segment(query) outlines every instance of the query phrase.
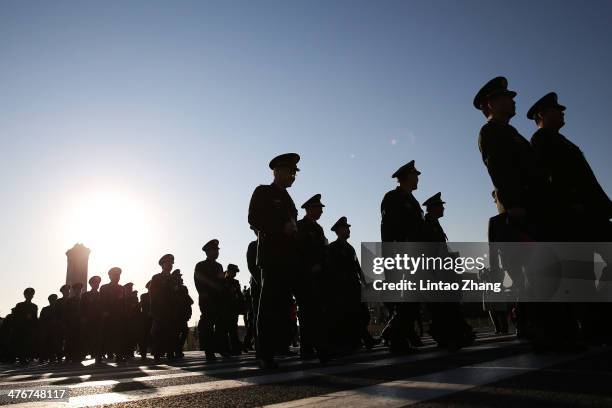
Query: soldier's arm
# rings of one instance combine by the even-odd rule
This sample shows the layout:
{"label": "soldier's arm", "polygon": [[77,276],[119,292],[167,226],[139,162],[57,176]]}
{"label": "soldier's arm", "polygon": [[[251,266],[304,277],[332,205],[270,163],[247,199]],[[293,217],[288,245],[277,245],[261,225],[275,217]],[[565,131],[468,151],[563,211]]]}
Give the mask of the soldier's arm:
{"label": "soldier's arm", "polygon": [[493,128],[485,125],[481,130],[479,138],[479,147],[485,164],[492,181],[498,192],[498,198],[504,204],[506,208],[520,207],[524,207],[524,197],[522,197],[522,190],[519,178],[516,173],[519,169],[515,168],[512,161],[512,157],[507,145],[504,141],[508,136],[505,129],[497,127]]}
{"label": "soldier's arm", "polygon": [[381,242],[390,242],[398,240],[397,227],[400,225],[399,212],[394,200],[388,195],[386,195],[381,203]]}

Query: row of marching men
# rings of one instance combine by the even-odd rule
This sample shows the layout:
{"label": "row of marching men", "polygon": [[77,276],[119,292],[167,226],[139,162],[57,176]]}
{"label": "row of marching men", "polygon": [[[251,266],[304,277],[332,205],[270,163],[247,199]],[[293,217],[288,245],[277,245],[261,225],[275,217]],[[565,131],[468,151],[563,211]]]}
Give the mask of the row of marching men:
{"label": "row of marching men", "polygon": [[[38,306],[32,302],[36,290],[28,287],[24,292],[25,300],[17,304],[0,324],[0,361],[26,363],[36,359],[40,362],[79,362],[89,355],[99,363],[104,360],[125,361],[133,358],[137,349],[143,359],[151,348],[155,357],[181,357],[183,345],[188,333],[187,323],[191,316],[191,306],[193,302],[183,282],[180,270],[155,275],[146,286],[148,292],[139,296],[132,283],[120,284],[122,270],[115,266],[108,271],[109,282],[101,286],[101,276],[94,276],[89,279],[90,290],[83,292],[83,284],[64,285],[60,288],[61,298],[54,294],[48,296],[48,305],[42,308],[38,317]],[[164,334],[152,330],[160,326],[159,320],[164,320]]]}

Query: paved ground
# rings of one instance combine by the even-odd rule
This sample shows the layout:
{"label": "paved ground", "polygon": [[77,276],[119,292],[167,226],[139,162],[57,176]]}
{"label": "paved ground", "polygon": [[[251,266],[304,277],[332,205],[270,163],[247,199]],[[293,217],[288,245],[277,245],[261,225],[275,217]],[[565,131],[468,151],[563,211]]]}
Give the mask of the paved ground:
{"label": "paved ground", "polygon": [[[24,368],[0,365],[0,404],[10,404],[14,407],[93,406],[108,404],[119,407],[175,407],[184,406],[229,407],[271,406],[280,407],[416,407],[522,407],[612,407],[612,348],[593,348],[585,352],[572,354],[533,354],[528,346],[510,336],[500,337],[482,334],[473,346],[454,353],[437,350],[429,338],[421,349],[407,356],[393,356],[383,347],[339,359],[325,365],[313,361],[303,362],[294,357],[284,358],[279,369],[266,371],[258,369],[252,354],[206,364],[200,352],[189,352],[184,360],[170,364],[155,365],[150,360],[143,365],[140,360],[120,365],[110,364],[96,368],[89,360],[80,365],[61,366],[37,365]],[[9,398],[6,394],[14,388],[40,390],[48,386],[69,388],[69,402],[24,402]]]}

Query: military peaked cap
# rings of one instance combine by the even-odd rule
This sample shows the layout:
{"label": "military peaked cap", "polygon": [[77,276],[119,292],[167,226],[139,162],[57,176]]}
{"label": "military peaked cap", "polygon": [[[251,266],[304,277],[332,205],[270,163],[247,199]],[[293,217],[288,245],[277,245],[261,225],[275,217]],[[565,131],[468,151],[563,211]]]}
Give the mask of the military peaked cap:
{"label": "military peaked cap", "polygon": [[342,215],[337,221],[331,228],[332,231],[336,232],[337,229],[344,226],[344,227],[348,227],[352,226],[347,222],[347,217],[343,216]]}
{"label": "military peaked cap", "polygon": [[297,164],[300,160],[300,156],[296,153],[286,153],[275,157],[270,161],[269,165],[270,169],[274,169],[278,167],[284,167],[292,169],[299,171]]}
{"label": "military peaked cap", "polygon": [[203,252],[211,249],[220,249],[219,246],[219,240],[215,239],[213,239],[209,241],[202,247]]}
{"label": "military peaked cap", "polygon": [[406,164],[402,166],[393,173],[392,178],[398,178],[403,176],[414,172],[418,175],[422,174],[415,168],[415,162],[416,161],[412,160]]}
{"label": "military peaked cap", "polygon": [[479,90],[474,99],[473,104],[476,109],[481,110],[483,105],[485,101],[492,97],[499,95],[506,94],[512,97],[516,96],[516,92],[508,90],[508,80],[504,77],[500,76],[495,78],[494,78],[488,82]]}
{"label": "military peaked cap", "polygon": [[301,208],[306,209],[304,208],[313,207],[325,207],[325,205],[321,203],[321,194],[315,194],[303,204],[302,204]]}
{"label": "military peaked cap", "polygon": [[439,192],[434,195],[426,200],[422,205],[427,207],[439,204],[445,204],[445,203],[441,198],[441,192]]}
{"label": "military peaked cap", "polygon": [[555,107],[561,110],[561,111],[565,111],[566,107],[558,103],[558,95],[554,92],[550,92],[541,98],[528,110],[527,114],[527,118],[531,120],[535,120],[535,116],[539,113],[545,111],[546,109]]}
{"label": "military peaked cap", "polygon": [[229,263],[227,267],[227,271],[237,273],[239,272],[239,269],[237,265]]}
{"label": "military peaked cap", "polygon": [[159,265],[161,266],[163,263],[168,262],[174,262],[174,256],[171,254],[166,254],[160,258],[158,262]]}

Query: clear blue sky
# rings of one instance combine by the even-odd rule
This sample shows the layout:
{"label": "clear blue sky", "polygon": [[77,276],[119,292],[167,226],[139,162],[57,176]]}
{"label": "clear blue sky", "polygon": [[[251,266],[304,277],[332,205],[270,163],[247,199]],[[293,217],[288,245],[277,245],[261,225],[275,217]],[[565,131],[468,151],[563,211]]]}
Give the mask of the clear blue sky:
{"label": "clear blue sky", "polygon": [[[204,257],[200,247],[211,238],[221,239],[221,264],[236,263],[241,267],[240,281],[247,282],[245,251],[252,234],[245,219],[252,188],[272,178],[266,163],[279,152],[295,151],[303,155],[297,181],[290,191],[298,206],[311,195],[322,192],[326,210],[320,222],[331,239],[330,225],[342,214],[353,224],[352,245],[379,239],[379,203],[384,193],[395,186],[390,173],[412,158],[423,174],[416,196],[420,201],[441,190],[448,207],[443,224],[451,241],[484,241],[488,218],[496,212],[490,197],[491,184],[477,149],[477,133],[485,118],[471,106],[473,95],[486,80],[504,74],[518,94],[514,125],[528,138],[535,128],[524,116],[531,103],[553,89],[567,108],[565,134],[582,148],[605,189],[612,193],[611,169],[612,1],[481,1],[335,1],[203,2],[110,1],[84,2],[5,1],[0,4],[0,187],[0,256],[3,280],[0,289],[0,315],[5,315],[27,285],[37,288],[35,301],[42,308],[49,293],[57,292],[65,277],[65,251],[80,240],[92,249],[89,273],[103,275],[114,264],[124,268],[123,282],[132,281],[139,290],[157,269],[157,259],[166,252],[173,252],[194,297],[193,266]],[[88,240],[80,231],[86,223],[105,237]],[[107,199],[121,209],[105,213]],[[121,214],[125,199],[130,208]]]}

